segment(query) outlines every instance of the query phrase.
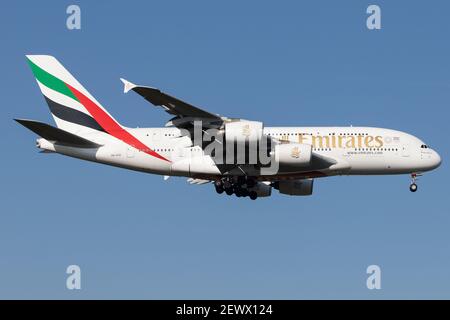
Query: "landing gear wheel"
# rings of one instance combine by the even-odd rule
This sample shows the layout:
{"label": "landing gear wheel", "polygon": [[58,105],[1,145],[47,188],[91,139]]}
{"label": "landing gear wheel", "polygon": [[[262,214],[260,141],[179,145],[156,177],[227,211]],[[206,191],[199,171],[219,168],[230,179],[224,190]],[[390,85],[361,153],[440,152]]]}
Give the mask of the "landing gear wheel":
{"label": "landing gear wheel", "polygon": [[250,199],[255,200],[257,199],[257,193],[254,191],[250,191],[249,194]]}
{"label": "landing gear wheel", "polygon": [[410,186],[410,191],[412,192],[416,192],[418,188],[416,184],[416,182],[418,174],[416,173],[411,173],[411,178],[412,180]]}
{"label": "landing gear wheel", "polygon": [[226,187],[225,192],[227,195],[232,195],[233,193],[233,189],[231,188],[227,188]]}
{"label": "landing gear wheel", "polygon": [[218,194],[222,194],[224,192],[224,188],[222,186],[218,186],[216,185],[215,187],[216,191]]}
{"label": "landing gear wheel", "polygon": [[410,186],[410,188],[409,188],[411,192],[416,192],[418,188],[416,184],[414,183],[413,182]]}
{"label": "landing gear wheel", "polygon": [[256,181],[253,179],[249,179],[251,178],[247,179],[246,186],[247,184],[247,188],[252,188],[256,185]]}

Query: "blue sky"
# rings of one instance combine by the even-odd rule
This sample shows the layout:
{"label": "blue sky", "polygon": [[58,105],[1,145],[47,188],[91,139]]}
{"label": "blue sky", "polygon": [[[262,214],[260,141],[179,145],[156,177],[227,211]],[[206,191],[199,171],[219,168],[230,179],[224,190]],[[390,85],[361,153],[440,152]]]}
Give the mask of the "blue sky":
{"label": "blue sky", "polygon": [[[447,186],[450,178],[447,163],[449,158],[450,52],[448,14],[450,7],[448,1],[352,1],[189,1],[44,1],[36,2],[16,1],[3,4],[4,14],[1,20],[2,58],[1,158],[0,247],[0,298],[94,298],[205,299],[398,298],[450,298],[450,215]],[[24,56],[28,54],[54,54],[117,120],[128,126],[162,126],[169,116],[134,94],[123,95],[120,76],[137,83],[154,86],[210,111],[224,115],[264,121],[267,126],[364,125],[393,128],[412,133],[436,149],[444,160],[440,168],[419,179],[419,192],[409,193],[409,176],[363,177],[336,177],[317,180],[312,197],[288,197],[275,193],[271,198],[253,200],[217,195],[211,186],[191,186],[182,178],[169,179],[76,160],[58,155],[39,154],[35,146],[35,136],[12,121],[15,116],[53,122]],[[65,286],[67,265],[78,264],[82,271],[82,290],[69,292]],[[366,6],[375,3],[382,9],[382,30],[370,32],[366,27]],[[82,30],[69,31],[66,27],[66,7],[73,3],[81,6]],[[375,263],[382,269],[382,290],[366,289],[366,268]]]}

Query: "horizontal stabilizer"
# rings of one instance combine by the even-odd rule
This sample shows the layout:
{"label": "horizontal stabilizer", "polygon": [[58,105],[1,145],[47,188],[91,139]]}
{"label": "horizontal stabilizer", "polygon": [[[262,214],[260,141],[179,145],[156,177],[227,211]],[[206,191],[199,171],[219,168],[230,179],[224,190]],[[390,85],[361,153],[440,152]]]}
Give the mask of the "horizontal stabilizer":
{"label": "horizontal stabilizer", "polygon": [[35,133],[41,137],[51,142],[66,145],[79,147],[90,148],[96,148],[102,146],[98,144],[74,134],[68,132],[63,130],[44,123],[32,120],[18,119],[13,119],[22,125]]}

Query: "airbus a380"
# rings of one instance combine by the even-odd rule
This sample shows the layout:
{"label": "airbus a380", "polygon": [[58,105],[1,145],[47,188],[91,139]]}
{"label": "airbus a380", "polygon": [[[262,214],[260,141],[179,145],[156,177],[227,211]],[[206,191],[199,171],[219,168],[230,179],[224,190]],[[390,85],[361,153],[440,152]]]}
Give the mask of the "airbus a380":
{"label": "airbus a380", "polygon": [[440,155],[417,137],[400,131],[370,127],[266,127],[262,122],[224,117],[201,109],[151,87],[140,86],[123,79],[124,92],[134,91],[155,106],[160,106],[173,117],[161,128],[128,128],[118,123],[105,109],[54,57],[45,55],[28,55],[27,60],[48,105],[57,127],[33,120],[14,119],[38,135],[37,146],[44,152],[54,152],[71,157],[164,176],[184,176],[193,184],[202,184],[212,182],[217,192],[253,199],[270,196],[273,188],[283,194],[303,196],[312,194],[314,178],[341,175],[378,175],[411,174],[410,190],[414,193],[417,189],[416,178],[424,172],[437,168],[441,162]]}

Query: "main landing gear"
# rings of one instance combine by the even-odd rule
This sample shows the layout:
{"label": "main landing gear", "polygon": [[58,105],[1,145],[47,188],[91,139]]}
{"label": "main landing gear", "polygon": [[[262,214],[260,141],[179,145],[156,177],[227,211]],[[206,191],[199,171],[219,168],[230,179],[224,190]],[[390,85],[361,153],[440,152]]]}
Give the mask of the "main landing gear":
{"label": "main landing gear", "polygon": [[411,176],[412,180],[409,188],[411,192],[416,192],[418,188],[417,183],[416,185],[417,175],[416,173],[412,173]]}
{"label": "main landing gear", "polygon": [[228,177],[215,181],[214,184],[217,193],[221,195],[224,191],[228,195],[232,195],[233,193],[238,197],[248,197],[253,200],[256,200],[258,196],[256,191],[250,190],[256,185],[256,181],[254,179],[242,176],[238,177]]}

